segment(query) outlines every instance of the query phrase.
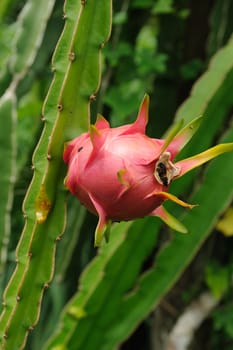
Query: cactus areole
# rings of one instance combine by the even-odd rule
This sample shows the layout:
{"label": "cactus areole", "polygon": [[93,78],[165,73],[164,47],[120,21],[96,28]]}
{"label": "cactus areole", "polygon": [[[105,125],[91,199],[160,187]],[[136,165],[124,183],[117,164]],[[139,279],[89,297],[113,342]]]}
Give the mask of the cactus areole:
{"label": "cactus areole", "polygon": [[182,201],[168,192],[170,183],[190,170],[200,165],[219,154],[229,150],[225,148],[227,144],[214,147],[196,156],[181,161],[175,162],[176,155],[192,136],[199,124],[200,118],[196,118],[193,122],[181,129],[181,123],[177,124],[168,135],[166,139],[156,139],[148,137],[145,132],[148,120],[149,98],[146,94],[140,106],[136,121],[132,124],[122,126],[114,128],[110,128],[108,121],[103,117],[99,115],[95,124],[90,126],[89,132],[82,134],[67,144],[64,153],[64,160],[68,165],[68,171],[65,181],[65,185],[80,201],[88,210],[100,217],[96,230],[95,243],[96,247],[101,243],[103,235],[107,235],[111,222],[126,221],[147,216],[158,216],[172,228],[181,232],[186,232],[185,227],[166,211],[162,205],[165,200],[171,200],[185,207],[192,208],[193,206]]}

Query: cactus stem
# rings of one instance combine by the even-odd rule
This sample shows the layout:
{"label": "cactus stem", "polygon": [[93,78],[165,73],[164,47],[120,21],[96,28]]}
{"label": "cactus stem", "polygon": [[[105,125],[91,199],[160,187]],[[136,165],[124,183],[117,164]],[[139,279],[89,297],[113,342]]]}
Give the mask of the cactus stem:
{"label": "cactus stem", "polygon": [[[46,98],[41,116],[42,121],[46,121],[40,140],[33,156],[33,168],[35,172],[24,202],[24,209],[28,214],[28,220],[25,225],[16,253],[20,259],[13,276],[4,295],[7,305],[0,318],[0,347],[9,350],[23,348],[29,332],[38,321],[41,309],[42,298],[48,288],[54,272],[55,242],[60,241],[65,225],[65,194],[62,185],[64,176],[63,171],[62,153],[64,141],[68,141],[73,134],[86,130],[88,126],[89,108],[88,97],[98,89],[100,77],[100,60],[99,43],[110,34],[110,16],[107,16],[107,11],[110,15],[110,1],[106,0],[97,4],[97,1],[67,1],[63,18],[67,20],[53,57],[52,70],[56,73],[55,64],[57,68],[57,72],[53,79],[51,87]],[[46,158],[52,153],[53,161],[49,162]],[[72,124],[70,118],[71,114],[76,118]],[[34,16],[31,16],[31,23],[34,23]],[[30,261],[31,251],[33,255]]]}

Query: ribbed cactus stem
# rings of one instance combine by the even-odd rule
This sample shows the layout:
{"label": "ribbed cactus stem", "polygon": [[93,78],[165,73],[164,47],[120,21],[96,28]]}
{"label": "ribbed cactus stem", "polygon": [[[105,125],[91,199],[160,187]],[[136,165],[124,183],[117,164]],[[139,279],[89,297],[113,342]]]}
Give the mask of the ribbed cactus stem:
{"label": "ribbed cactus stem", "polygon": [[[12,205],[13,193],[13,186],[17,176],[16,171],[16,127],[17,93],[16,95],[17,88],[22,79],[24,79],[28,70],[33,63],[37,55],[41,43],[43,39],[48,19],[51,13],[55,0],[42,0],[38,9],[38,2],[34,0],[28,0],[19,15],[15,27],[15,35],[11,45],[12,52],[5,66],[10,67],[12,81],[9,82],[9,86],[1,98],[0,103],[0,117],[1,125],[4,125],[0,138],[1,140],[1,155],[3,158],[1,163],[4,164],[3,175],[1,178],[1,189],[2,187],[1,204],[5,207],[0,211],[4,213],[0,221],[1,225],[0,246],[0,276],[4,274],[4,266],[7,259],[8,249],[8,244],[11,232],[10,213]],[[8,5],[5,1],[2,8],[4,11],[4,4]]]}
{"label": "ribbed cactus stem", "polygon": [[33,156],[34,175],[23,205],[23,209],[26,222],[17,248],[16,259],[16,267],[4,294],[4,308],[0,321],[1,342],[2,348],[12,350],[23,349],[29,332],[33,329],[39,318],[41,303],[44,292],[48,287],[53,275],[56,244],[60,239],[64,229],[65,221],[65,198],[66,194],[63,182],[66,170],[62,158],[64,142],[88,128],[91,97],[98,89],[100,81],[100,52],[103,45],[108,38],[111,24],[111,0],[93,0],[87,1],[67,0],[64,9],[65,26],[57,46],[52,63],[55,74],[43,108],[44,129]]}

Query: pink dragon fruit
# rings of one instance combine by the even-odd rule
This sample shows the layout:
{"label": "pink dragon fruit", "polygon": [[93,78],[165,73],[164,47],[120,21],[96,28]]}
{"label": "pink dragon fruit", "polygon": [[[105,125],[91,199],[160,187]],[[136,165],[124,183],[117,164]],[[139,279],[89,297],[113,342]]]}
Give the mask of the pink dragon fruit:
{"label": "pink dragon fruit", "polygon": [[193,157],[177,162],[173,162],[176,155],[192,136],[199,124],[200,117],[181,129],[181,123],[177,124],[171,131],[165,140],[151,138],[145,135],[145,131],[148,120],[149,96],[145,95],[140,107],[136,121],[132,124],[114,128],[110,128],[109,124],[103,117],[99,115],[95,124],[90,126],[90,130],[68,143],[64,153],[64,160],[68,165],[68,171],[65,184],[72,194],[78,197],[81,203],[85,205],[88,210],[98,215],[99,219],[95,235],[95,245],[97,246],[101,243],[103,235],[107,234],[111,222],[118,221],[127,221],[146,216],[158,216],[171,227],[177,231],[186,232],[185,227],[166,211],[162,205],[165,200],[171,200],[185,207],[192,208],[193,206],[182,201],[168,192],[170,182],[196,167],[224,152],[233,150],[233,144],[225,144],[216,146]]}

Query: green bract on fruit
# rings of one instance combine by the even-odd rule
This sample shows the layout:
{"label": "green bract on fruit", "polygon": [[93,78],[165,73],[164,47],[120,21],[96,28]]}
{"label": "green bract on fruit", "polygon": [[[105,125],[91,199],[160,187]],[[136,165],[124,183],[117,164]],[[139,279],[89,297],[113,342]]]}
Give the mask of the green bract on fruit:
{"label": "green bract on fruit", "polygon": [[233,144],[224,144],[216,146],[191,158],[176,162],[175,158],[178,153],[190,139],[199,125],[200,117],[181,129],[181,122],[172,129],[166,139],[156,139],[148,137],[145,133],[148,118],[149,98],[147,94],[142,101],[136,121],[132,124],[114,128],[110,128],[109,124],[102,116],[98,116],[96,123],[90,126],[89,132],[80,135],[68,144],[64,153],[64,160],[68,165],[68,171],[65,184],[72,194],[76,196],[87,209],[99,216],[99,220],[96,231],[95,240],[95,245],[99,245],[111,222],[116,221],[126,221],[146,216],[158,216],[165,222],[174,229],[181,232],[186,232],[185,227],[166,211],[162,205],[165,200],[171,200],[185,207],[192,208],[193,206],[182,201],[168,192],[170,183],[194,168],[222,153],[233,150]]}

